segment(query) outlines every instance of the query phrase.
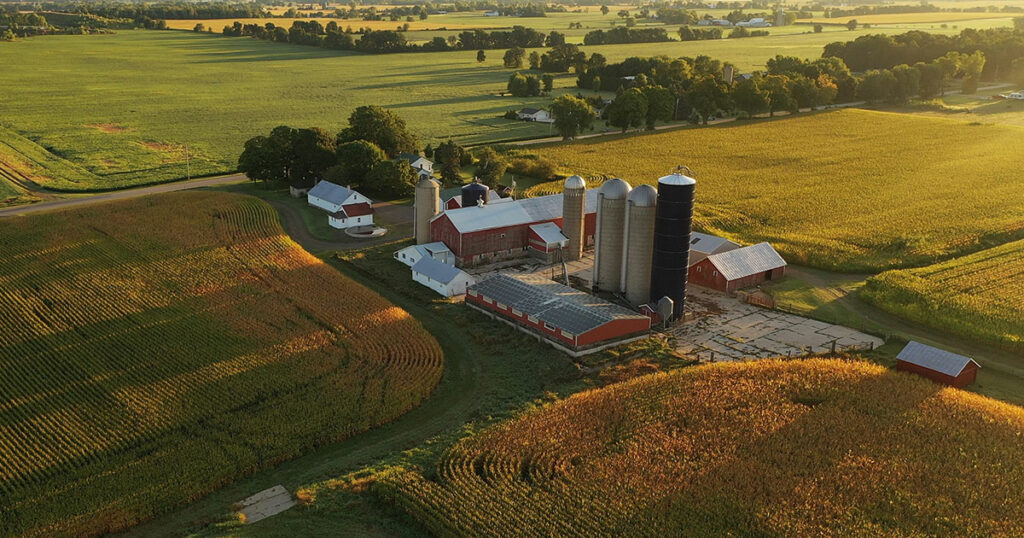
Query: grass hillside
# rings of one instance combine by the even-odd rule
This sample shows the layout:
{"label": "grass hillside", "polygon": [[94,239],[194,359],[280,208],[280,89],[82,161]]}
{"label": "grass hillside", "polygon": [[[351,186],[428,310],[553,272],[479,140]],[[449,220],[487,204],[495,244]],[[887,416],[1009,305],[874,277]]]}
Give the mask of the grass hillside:
{"label": "grass hillside", "polygon": [[171,194],[65,212],[0,220],[0,459],[0,535],[94,535],[117,530],[202,495],[231,480],[299,454],[316,445],[341,439],[394,419],[423,401],[441,378],[443,357],[439,345],[409,314],[310,255],[284,235],[274,210],[258,199],[231,194],[206,192]]}
{"label": "grass hillside", "polygon": [[1024,504],[1018,495],[1024,488],[1024,409],[866,363],[818,359],[803,361],[717,364],[649,376],[576,395],[466,439],[426,473],[396,470],[377,483],[376,490],[408,510],[434,534],[460,536],[826,536],[1021,535],[1024,531]]}
{"label": "grass hillside", "polygon": [[921,324],[969,338],[990,343],[1011,351],[1024,351],[1024,301],[1021,296],[1024,286],[1024,241],[1017,241],[927,267],[885,272],[868,280],[861,293],[869,300],[883,309]]}
{"label": "grass hillside", "polygon": [[[1020,147],[1024,147],[1024,128],[995,125],[975,125],[946,120],[862,110],[835,110],[778,120],[582,141],[530,150],[553,160],[566,172],[616,175],[634,184],[654,184],[677,164],[692,166],[697,179],[696,228],[751,243],[769,241],[791,262],[835,270],[870,272],[888,268],[922,265],[1024,236],[1024,186],[1019,181]],[[533,195],[561,189],[558,183],[545,183],[530,189]]]}

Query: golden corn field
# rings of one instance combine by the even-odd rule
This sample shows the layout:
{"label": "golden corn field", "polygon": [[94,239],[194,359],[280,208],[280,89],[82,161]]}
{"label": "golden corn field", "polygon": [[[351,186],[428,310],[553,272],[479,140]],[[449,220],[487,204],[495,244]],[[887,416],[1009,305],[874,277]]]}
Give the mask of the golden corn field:
{"label": "golden corn field", "polygon": [[862,295],[878,306],[902,317],[945,331],[994,344],[1004,349],[1019,352],[1024,351],[1024,241],[1017,241],[944,262],[921,268],[885,272],[868,280],[862,291]]}
{"label": "golden corn field", "polygon": [[431,473],[400,469],[386,472],[374,487],[381,495],[398,503],[434,533],[445,536],[928,536],[1021,536],[1024,527],[1024,409],[864,362],[828,359],[781,362],[720,363],[647,376],[572,396],[469,438],[451,449]]}
{"label": "golden corn field", "polygon": [[[844,109],[750,124],[736,123],[704,129],[689,129],[639,136],[587,140],[530,150],[557,163],[564,173],[616,175],[633,184],[653,184],[678,164],[690,165],[698,179],[695,228],[749,243],[768,241],[790,262],[833,270],[875,272],[882,269],[923,265],[1019,237],[1024,230],[1024,184],[1019,181],[1024,128],[994,125],[974,125],[949,120],[881,112]],[[531,195],[560,191],[560,181],[534,186]]]}
{"label": "golden corn field", "polygon": [[442,375],[443,357],[438,343],[407,313],[308,254],[284,234],[271,207],[254,198],[224,193],[177,193],[64,212],[0,221],[0,492],[0,535],[72,536],[93,535],[116,530],[208,492],[234,478],[297,455],[319,443],[341,439],[396,418],[427,397]]}

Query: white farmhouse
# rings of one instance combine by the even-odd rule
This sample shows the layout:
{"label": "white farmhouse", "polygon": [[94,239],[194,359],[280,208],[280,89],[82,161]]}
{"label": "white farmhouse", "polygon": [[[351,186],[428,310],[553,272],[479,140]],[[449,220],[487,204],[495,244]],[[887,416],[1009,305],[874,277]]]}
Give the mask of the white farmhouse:
{"label": "white farmhouse", "polygon": [[744,21],[736,23],[736,27],[748,27],[761,28],[770,27],[773,25],[769,22],[767,22],[764,18],[758,17],[756,18],[752,18],[747,21]]}
{"label": "white farmhouse", "polygon": [[419,177],[425,177],[429,178],[433,176],[433,162],[426,158],[417,154],[403,152],[398,156],[396,160],[403,160],[408,162],[412,169],[416,171]]}
{"label": "white farmhouse", "polygon": [[489,10],[491,11],[486,11],[483,16],[491,17],[495,17],[500,16],[500,12],[493,10]]}
{"label": "white farmhouse", "polygon": [[549,123],[553,122],[553,118],[551,116],[549,111],[543,109],[533,108],[524,108],[517,113],[517,117],[519,120]]}
{"label": "white farmhouse", "polygon": [[410,267],[425,257],[430,258],[448,265],[454,265],[455,261],[455,257],[451,250],[442,242],[434,242],[426,244],[414,245],[398,250],[394,254],[394,258]]}
{"label": "white farmhouse", "polygon": [[447,297],[465,294],[467,287],[475,283],[474,278],[467,273],[455,267],[429,257],[423,257],[411,267],[413,280],[435,291],[441,295]]}
{"label": "white farmhouse", "polygon": [[329,213],[328,222],[331,227],[342,229],[358,226],[373,225],[373,210],[371,200],[354,190],[325,181],[321,181],[309,191],[307,198],[309,205],[322,209]]}

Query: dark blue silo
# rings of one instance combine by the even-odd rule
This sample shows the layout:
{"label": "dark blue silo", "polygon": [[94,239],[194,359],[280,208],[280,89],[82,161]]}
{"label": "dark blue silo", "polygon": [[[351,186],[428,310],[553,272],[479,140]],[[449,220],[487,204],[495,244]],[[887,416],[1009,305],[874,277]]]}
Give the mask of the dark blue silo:
{"label": "dark blue silo", "polygon": [[481,200],[486,204],[488,200],[489,189],[487,186],[477,182],[472,182],[462,187],[462,193],[461,197],[462,207],[473,207],[477,205],[479,200]]}
{"label": "dark blue silo", "polygon": [[692,178],[677,172],[659,179],[657,187],[658,193],[655,221],[650,298],[653,303],[666,296],[674,301],[672,320],[682,318],[685,304],[689,249],[691,236],[696,181]]}

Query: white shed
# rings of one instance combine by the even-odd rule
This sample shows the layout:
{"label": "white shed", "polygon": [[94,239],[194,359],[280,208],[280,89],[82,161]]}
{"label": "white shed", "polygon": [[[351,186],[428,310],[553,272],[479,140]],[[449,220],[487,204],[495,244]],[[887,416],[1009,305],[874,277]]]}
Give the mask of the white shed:
{"label": "white shed", "polygon": [[455,261],[455,257],[451,250],[442,242],[434,242],[420,245],[413,245],[396,251],[393,256],[397,260],[411,267],[424,257],[431,258],[447,265],[454,265]]}
{"label": "white shed", "polygon": [[460,269],[428,257],[423,257],[411,267],[413,280],[433,290],[443,296],[448,297],[465,294],[467,287],[475,283],[474,278]]}
{"label": "white shed", "polygon": [[524,108],[518,112],[517,117],[519,120],[540,122],[547,123],[552,123],[553,121],[549,111],[543,109],[533,108]]}
{"label": "white shed", "polygon": [[373,203],[367,198],[354,190],[326,181],[319,181],[308,193],[307,202],[312,206],[317,207],[331,213],[336,213],[342,210],[342,206],[361,203]]}

